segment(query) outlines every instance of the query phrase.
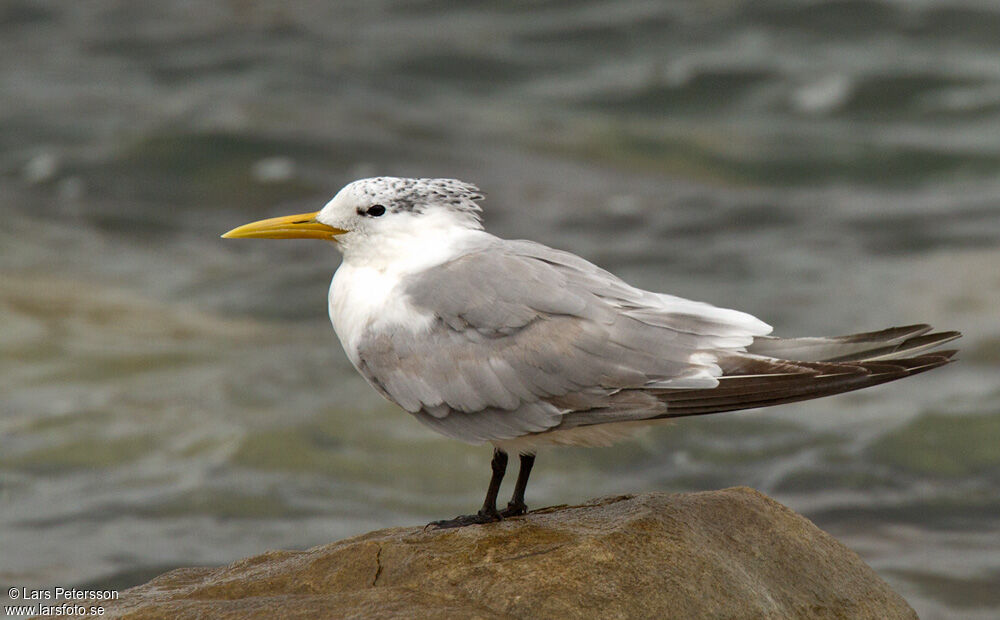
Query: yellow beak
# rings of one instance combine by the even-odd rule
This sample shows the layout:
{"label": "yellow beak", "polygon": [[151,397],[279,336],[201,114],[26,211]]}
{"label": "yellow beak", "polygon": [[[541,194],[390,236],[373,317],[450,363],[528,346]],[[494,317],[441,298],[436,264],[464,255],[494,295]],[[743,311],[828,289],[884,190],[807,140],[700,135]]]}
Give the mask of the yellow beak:
{"label": "yellow beak", "polygon": [[332,240],[337,236],[348,231],[326,225],[316,220],[318,212],[273,218],[254,222],[238,227],[223,234],[222,238],[277,238],[281,239],[296,238],[306,238]]}

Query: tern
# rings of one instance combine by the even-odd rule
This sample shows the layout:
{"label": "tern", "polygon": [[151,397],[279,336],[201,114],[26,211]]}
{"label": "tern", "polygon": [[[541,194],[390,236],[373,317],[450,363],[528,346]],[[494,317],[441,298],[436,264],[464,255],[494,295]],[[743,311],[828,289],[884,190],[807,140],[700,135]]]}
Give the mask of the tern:
{"label": "tern", "polygon": [[[625,438],[644,427],[680,417],[763,407],[827,396],[889,382],[947,364],[957,351],[929,351],[961,335],[955,331],[935,332],[924,323],[838,337],[779,338],[770,335],[773,327],[749,314],[637,288],[578,256],[530,241],[501,239],[484,231],[479,203],[484,196],[476,186],[454,179],[376,177],[346,184],[319,212],[267,219],[235,228],[222,236],[228,238],[309,238],[333,241],[344,257],[330,284],[328,314],[348,359],[373,388],[433,430],[456,440],[493,444],[492,474],[483,506],[477,513],[429,524],[442,528],[492,522],[526,513],[525,490],[538,447],[558,445],[604,446]],[[497,510],[497,496],[511,452],[520,455],[520,468],[512,497],[505,510]]]}

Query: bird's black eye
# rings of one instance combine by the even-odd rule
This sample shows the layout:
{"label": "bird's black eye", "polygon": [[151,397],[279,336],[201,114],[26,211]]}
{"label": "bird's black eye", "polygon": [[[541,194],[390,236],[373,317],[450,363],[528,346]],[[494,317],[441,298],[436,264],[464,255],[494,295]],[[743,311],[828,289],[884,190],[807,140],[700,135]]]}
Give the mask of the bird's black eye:
{"label": "bird's black eye", "polygon": [[382,216],[386,212],[386,208],[381,205],[373,205],[367,209],[366,213],[371,216],[376,217]]}

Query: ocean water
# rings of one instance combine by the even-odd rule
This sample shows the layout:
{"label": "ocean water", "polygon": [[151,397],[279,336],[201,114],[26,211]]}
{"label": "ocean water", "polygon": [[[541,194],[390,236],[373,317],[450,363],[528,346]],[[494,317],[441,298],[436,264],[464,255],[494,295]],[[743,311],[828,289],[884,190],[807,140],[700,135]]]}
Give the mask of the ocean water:
{"label": "ocean water", "polygon": [[218,234],[256,218],[316,210],[348,180],[377,174],[459,177],[484,189],[487,228],[504,237],[534,239],[581,254],[640,286],[749,311],[774,325],[779,335],[832,335],[918,322],[962,331],[960,362],[917,378],[815,402],[684,420],[613,448],[542,452],[527,495],[532,507],[582,501],[597,495],[753,485],[809,517],[861,555],[926,618],[992,618],[1000,611],[1000,60],[1000,6],[986,1],[808,1],[459,3],[442,0],[320,3],[71,2],[11,0],[0,12],[0,583],[28,587],[129,587],[177,566],[222,564],[272,548],[304,548],[373,529],[453,516],[476,508],[486,485],[490,450],[440,438],[376,395],[350,368],[325,317],[326,288],[340,256],[325,243],[222,241]]}

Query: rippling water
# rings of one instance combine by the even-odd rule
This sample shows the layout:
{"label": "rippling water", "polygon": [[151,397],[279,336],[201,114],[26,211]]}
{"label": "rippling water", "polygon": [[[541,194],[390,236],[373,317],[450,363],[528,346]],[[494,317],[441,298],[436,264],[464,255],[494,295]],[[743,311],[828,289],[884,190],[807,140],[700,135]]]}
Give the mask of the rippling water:
{"label": "rippling water", "polygon": [[992,617],[1000,607],[1000,78],[1000,10],[993,2],[815,1],[452,3],[444,0],[283,4],[280,8],[236,0],[210,8],[201,3],[12,2],[0,6],[0,175],[0,580],[21,586],[133,585],[174,566],[225,563],[266,549],[306,547],[377,527],[448,517],[478,505],[487,478],[489,449],[463,446],[432,434],[373,393],[348,365],[325,318],[326,287],[339,259],[334,249],[306,242],[222,242],[220,232],[255,218],[316,209],[346,181],[372,174],[461,177],[483,187],[488,228],[504,237],[529,237],[582,254],[641,286],[751,311],[787,335],[843,333],[923,321],[965,332],[960,363],[916,379],[840,397],[761,411],[685,420],[613,449],[543,452],[527,499],[532,505],[577,502],[599,494],[752,485],[804,513],[861,554],[926,617]]}

